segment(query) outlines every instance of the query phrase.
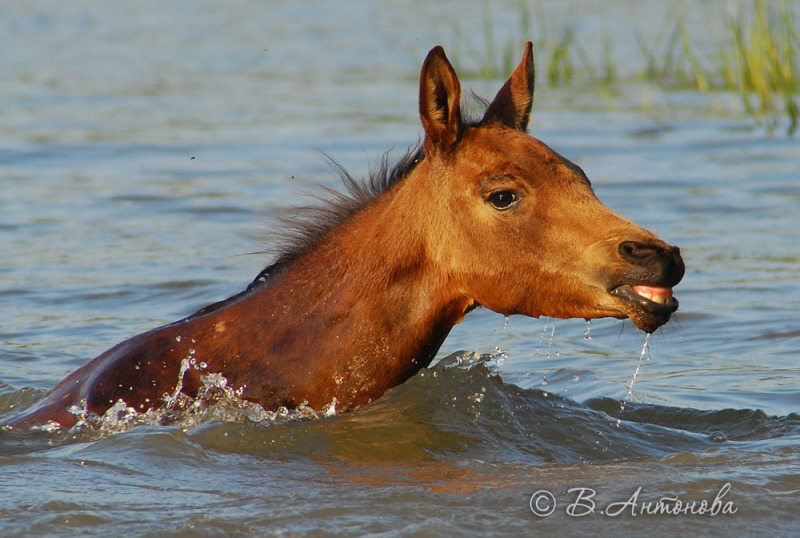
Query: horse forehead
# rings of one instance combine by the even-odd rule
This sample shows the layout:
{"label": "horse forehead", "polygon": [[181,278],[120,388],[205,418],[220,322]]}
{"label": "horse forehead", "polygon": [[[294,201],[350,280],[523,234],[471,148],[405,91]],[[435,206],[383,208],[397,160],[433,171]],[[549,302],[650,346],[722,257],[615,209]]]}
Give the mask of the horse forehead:
{"label": "horse forehead", "polygon": [[572,171],[578,168],[575,164],[566,159],[552,149],[542,141],[526,133],[505,128],[479,128],[468,138],[464,148],[466,155],[484,167],[511,168],[519,171],[548,169],[554,171]]}

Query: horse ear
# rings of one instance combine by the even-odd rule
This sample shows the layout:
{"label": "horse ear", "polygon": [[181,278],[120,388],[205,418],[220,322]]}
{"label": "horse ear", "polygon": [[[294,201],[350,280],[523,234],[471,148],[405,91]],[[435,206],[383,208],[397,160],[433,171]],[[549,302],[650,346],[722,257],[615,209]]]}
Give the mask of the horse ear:
{"label": "horse ear", "polygon": [[423,63],[420,80],[420,111],[421,121],[426,134],[425,145],[428,149],[429,145],[450,149],[460,140],[463,130],[463,124],[460,108],[461,89],[459,81],[454,69],[448,60],[442,47],[438,46],[431,50]]}
{"label": "horse ear", "polygon": [[500,123],[514,129],[524,132],[528,125],[533,99],[535,72],[533,56],[532,44],[529,40],[526,45],[524,54],[520,63],[498,93],[488,108],[481,123],[483,124]]}

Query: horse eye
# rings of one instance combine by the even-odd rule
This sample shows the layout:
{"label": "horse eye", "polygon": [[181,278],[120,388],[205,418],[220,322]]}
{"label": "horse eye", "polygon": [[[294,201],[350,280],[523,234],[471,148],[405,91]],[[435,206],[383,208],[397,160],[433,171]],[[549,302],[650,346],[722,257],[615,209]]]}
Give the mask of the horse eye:
{"label": "horse eye", "polygon": [[496,210],[507,210],[517,203],[519,199],[517,195],[510,191],[499,191],[491,194],[488,199],[489,204]]}

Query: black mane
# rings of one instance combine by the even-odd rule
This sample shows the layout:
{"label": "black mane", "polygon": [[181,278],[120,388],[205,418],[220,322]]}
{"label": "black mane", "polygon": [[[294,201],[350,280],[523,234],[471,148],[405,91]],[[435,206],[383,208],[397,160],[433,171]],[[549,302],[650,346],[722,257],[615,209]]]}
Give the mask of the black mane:
{"label": "black mane", "polygon": [[388,191],[408,175],[425,158],[421,143],[413,147],[392,167],[389,162],[389,152],[384,154],[377,168],[372,171],[366,180],[360,181],[356,179],[336,161],[325,155],[330,164],[339,174],[344,190],[322,187],[323,195],[313,195],[322,205],[300,207],[293,210],[293,218],[279,218],[286,228],[282,231],[275,261],[260,272],[254,280],[242,292],[223,300],[204,307],[184,319],[189,320],[215,311],[236,301],[262,285],[271,281],[281,273],[285,267],[327,235],[331,230],[354,215],[377,197]]}
{"label": "black mane", "polygon": [[388,191],[408,175],[425,157],[420,143],[413,147],[392,167],[389,162],[389,152],[385,153],[377,166],[364,181],[356,179],[336,161],[327,155],[325,157],[340,177],[344,190],[339,190],[328,187],[321,187],[323,193],[313,195],[322,205],[300,207],[292,210],[292,218],[283,218],[279,219],[284,226],[278,239],[277,256],[275,262],[259,274],[255,281],[259,281],[266,274],[274,272],[274,268],[282,267],[294,260],[328,234],[332,229],[349,219],[377,197]]}

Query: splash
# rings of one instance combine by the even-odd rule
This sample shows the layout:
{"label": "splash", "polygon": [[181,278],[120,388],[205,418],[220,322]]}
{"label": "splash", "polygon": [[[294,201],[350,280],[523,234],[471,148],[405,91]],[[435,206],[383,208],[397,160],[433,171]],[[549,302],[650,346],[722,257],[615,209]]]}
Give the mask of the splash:
{"label": "splash", "polygon": [[453,357],[449,357],[444,359],[437,364],[435,368],[449,369],[455,367],[463,368],[468,370],[480,364],[484,365],[492,372],[497,372],[509,356],[508,352],[496,347],[494,353],[488,353],[480,354],[476,351],[467,351],[458,354]]}
{"label": "splash", "polygon": [[191,370],[205,370],[206,364],[202,362],[198,364],[196,360],[193,356],[195,353],[195,349],[190,349],[188,357],[182,359],[178,375],[178,380],[172,394],[164,393],[163,399],[167,408],[175,408],[181,406],[185,398],[189,398],[182,391],[186,373]]}
{"label": "splash", "polygon": [[[648,362],[650,357],[649,350],[649,341],[650,333],[646,333],[635,370],[634,371],[630,383],[627,388],[627,392],[620,405],[620,414],[623,412],[628,402],[632,395],[632,389],[644,358],[647,357]],[[622,417],[618,417],[617,422],[618,427]]]}
{"label": "splash", "polygon": [[[116,433],[141,425],[173,425],[185,430],[210,422],[244,422],[268,425],[297,420],[306,420],[328,417],[336,414],[336,398],[317,412],[305,402],[292,409],[282,406],[275,410],[266,410],[259,404],[243,399],[244,386],[236,388],[229,386],[227,378],[220,373],[206,372],[207,364],[195,359],[192,355],[182,360],[177,382],[173,391],[162,396],[163,404],[159,407],[141,413],[120,399],[101,416],[88,411],[85,399],[69,409],[79,420],[69,431],[93,430],[103,433]],[[202,384],[195,398],[182,392],[185,375],[192,370],[203,372],[201,376]],[[57,431],[61,425],[56,425],[48,431]]]}

